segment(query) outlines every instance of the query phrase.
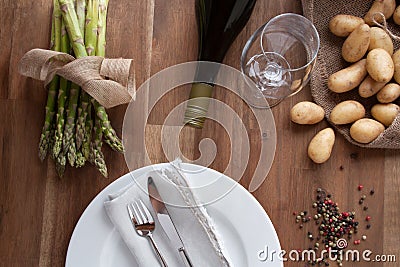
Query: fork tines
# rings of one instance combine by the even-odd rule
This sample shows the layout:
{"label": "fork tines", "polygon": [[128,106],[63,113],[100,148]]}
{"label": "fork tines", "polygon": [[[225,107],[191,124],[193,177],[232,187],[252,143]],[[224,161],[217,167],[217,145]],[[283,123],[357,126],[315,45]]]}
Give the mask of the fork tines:
{"label": "fork tines", "polygon": [[134,225],[138,225],[150,223],[150,224],[154,223],[154,220],[150,212],[141,199],[138,200],[127,205],[128,212],[131,219]]}

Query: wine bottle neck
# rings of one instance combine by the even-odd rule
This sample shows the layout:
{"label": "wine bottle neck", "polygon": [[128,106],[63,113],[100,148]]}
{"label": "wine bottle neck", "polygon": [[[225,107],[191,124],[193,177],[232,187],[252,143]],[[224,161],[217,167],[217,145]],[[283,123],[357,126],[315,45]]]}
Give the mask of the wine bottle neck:
{"label": "wine bottle neck", "polygon": [[209,106],[209,100],[212,96],[213,86],[209,84],[200,82],[201,83],[193,83],[184,118],[184,124],[186,124],[198,128],[202,128],[207,115],[207,111]]}

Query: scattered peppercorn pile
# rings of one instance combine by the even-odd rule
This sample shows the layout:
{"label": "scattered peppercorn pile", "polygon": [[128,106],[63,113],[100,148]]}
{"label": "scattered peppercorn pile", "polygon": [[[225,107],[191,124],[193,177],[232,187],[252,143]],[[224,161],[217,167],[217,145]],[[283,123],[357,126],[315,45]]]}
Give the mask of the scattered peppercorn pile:
{"label": "scattered peppercorn pile", "polygon": [[[312,206],[316,211],[313,216],[309,215],[308,211],[294,212],[293,213],[296,217],[296,222],[301,230],[304,226],[304,223],[307,223],[314,219],[318,234],[314,236],[312,232],[308,231],[307,234],[307,238],[312,242],[314,242],[314,248],[309,248],[309,250],[315,250],[316,252],[320,249],[325,249],[326,251],[330,251],[332,256],[337,256],[337,262],[339,266],[343,266],[343,264],[340,256],[340,252],[347,247],[348,242],[343,247],[343,244],[339,245],[338,240],[342,239],[349,241],[353,238],[353,235],[358,233],[360,224],[356,219],[356,215],[355,211],[347,212],[341,212],[338,204],[332,200],[332,196],[320,188],[316,190],[317,194],[316,199]],[[307,262],[312,266],[318,265],[319,266],[330,266],[327,253],[324,259],[317,258],[317,260]],[[361,239],[354,240],[354,245],[359,245],[362,239],[364,241],[368,238],[364,234]],[[365,220],[367,221],[366,229],[370,229],[372,225],[368,222],[371,220],[371,216],[366,216]],[[362,195],[359,201],[359,205],[363,205],[366,198],[366,196]],[[357,190],[362,191],[363,190],[363,186],[359,185]],[[362,211],[367,211],[369,207],[365,205]],[[372,188],[370,195],[374,195],[374,191]]]}

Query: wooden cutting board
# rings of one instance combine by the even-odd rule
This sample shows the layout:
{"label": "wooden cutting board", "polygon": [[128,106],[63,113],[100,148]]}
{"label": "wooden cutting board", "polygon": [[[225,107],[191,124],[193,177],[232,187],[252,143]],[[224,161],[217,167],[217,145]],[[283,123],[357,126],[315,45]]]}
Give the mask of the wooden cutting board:
{"label": "wooden cutting board", "polygon": [[[110,178],[104,179],[91,165],[78,170],[69,167],[63,179],[56,177],[53,161],[41,162],[38,158],[38,143],[44,116],[46,93],[41,83],[20,76],[17,71],[17,63],[24,53],[33,48],[47,48],[49,44],[51,1],[3,0],[0,5],[0,150],[0,266],[63,266],[70,237],[77,221],[88,204],[103,188],[128,171],[123,156],[112,151],[105,145],[104,150]],[[364,149],[351,145],[338,134],[331,159],[323,165],[316,165],[307,158],[307,145],[315,133],[328,125],[326,121],[314,126],[303,126],[290,123],[289,110],[296,103],[303,100],[311,100],[310,89],[306,89],[273,109],[278,136],[275,160],[268,176],[260,188],[253,193],[272,219],[284,249],[307,249],[310,245],[305,233],[314,226],[310,223],[301,230],[295,220],[292,211],[311,210],[316,188],[321,187],[330,192],[343,210],[355,210],[362,226],[366,214],[372,217],[371,230],[361,230],[369,237],[358,248],[371,250],[375,253],[396,254],[400,258],[398,249],[400,225],[399,191],[400,185],[400,155],[398,151]],[[149,0],[143,1],[111,0],[109,7],[107,42],[107,56],[112,57],[134,58],[137,86],[159,71],[174,64],[195,60],[197,53],[197,33],[193,0]],[[241,51],[246,41],[257,28],[275,15],[286,12],[302,13],[300,1],[259,0],[248,24],[233,44],[225,59],[226,64],[238,68]],[[186,129],[181,132],[180,139],[182,150],[185,156],[192,159],[199,157],[198,143],[204,138],[213,138],[219,151],[210,167],[223,172],[230,159],[230,144],[224,129],[213,121],[207,121],[203,130]],[[150,116],[146,128],[146,142],[152,163],[166,162],[159,137],[164,118],[175,105],[187,99],[190,87],[184,86],[169,93],[159,102]],[[247,187],[257,164],[260,151],[259,138],[254,119],[241,99],[221,88],[216,88],[214,97],[224,101],[235,109],[248,129],[251,142],[250,162],[240,183]],[[120,136],[126,105],[108,110],[112,123]],[[357,190],[358,184],[363,184],[366,190],[374,187],[375,195],[367,199],[369,208],[367,214],[358,203],[360,194]],[[138,157],[136,167],[142,167],[145,162]],[[366,266],[361,263],[349,263],[344,266]],[[304,266],[295,262],[289,262],[285,266]],[[136,104],[147,105],[149,100],[145,98]],[[397,266],[394,262],[383,266]],[[382,266],[374,263],[369,266]]]}

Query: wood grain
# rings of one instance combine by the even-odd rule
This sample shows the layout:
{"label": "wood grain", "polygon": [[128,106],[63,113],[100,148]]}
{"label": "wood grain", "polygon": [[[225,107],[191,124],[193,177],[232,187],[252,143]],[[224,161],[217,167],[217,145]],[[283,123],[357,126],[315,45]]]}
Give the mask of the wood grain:
{"label": "wood grain", "polygon": [[[104,179],[91,165],[78,170],[68,168],[64,179],[57,178],[52,160],[41,163],[37,156],[39,136],[43,122],[46,93],[40,82],[21,77],[17,72],[17,62],[25,52],[34,47],[47,48],[49,40],[51,1],[3,0],[0,5],[0,122],[0,260],[0,266],[63,266],[70,237],[79,218],[88,204],[103,188],[128,171],[124,157],[105,147],[104,151],[110,172],[110,179]],[[295,222],[292,212],[302,210],[312,211],[311,205],[318,187],[329,191],[342,210],[355,210],[360,224],[360,231],[357,238],[364,234],[368,237],[358,248],[369,249],[375,253],[394,254],[399,262],[400,224],[399,192],[400,178],[399,151],[362,149],[350,144],[341,136],[337,136],[331,159],[323,165],[317,165],[307,158],[307,145],[315,133],[329,125],[325,122],[312,126],[303,126],[290,123],[289,110],[296,103],[303,100],[311,100],[310,89],[306,89],[273,109],[277,133],[277,148],[273,165],[266,180],[253,194],[265,209],[274,224],[283,249],[306,249],[311,245],[306,236],[307,231],[314,229],[314,224],[308,224],[301,230]],[[180,63],[195,60],[197,56],[197,32],[193,0],[157,0],[135,1],[110,1],[107,38],[107,53],[109,57],[134,58],[135,74],[138,87],[152,75],[170,66]],[[146,130],[146,144],[152,164],[170,160],[162,146],[161,134],[175,131],[174,126],[163,127],[165,118],[174,107],[188,98],[190,86],[182,86],[171,91],[159,101],[149,116],[142,114],[147,121]],[[193,161],[200,156],[199,144],[205,137],[214,140],[218,153],[210,167],[222,172],[229,165],[231,148],[229,136],[220,124],[206,120],[204,130],[183,127],[178,138],[182,154]],[[261,25],[277,14],[288,12],[301,13],[300,1],[259,0],[249,22],[228,51],[224,63],[238,69],[241,51],[248,38]],[[217,87],[213,96],[227,104],[236,111],[249,132],[250,150],[249,162],[243,177],[233,177],[246,187],[257,166],[260,152],[260,136],[255,119],[243,100],[223,88]],[[126,105],[109,110],[110,118],[120,136]],[[137,100],[134,104],[147,106],[152,96],[152,91],[146,91],[143,98]],[[367,194],[368,211],[364,211],[358,201],[362,194]],[[365,215],[372,216],[371,230],[366,230]],[[139,157],[133,167],[141,167],[146,163]],[[297,262],[287,262],[284,266],[304,266]],[[344,264],[346,266],[365,266],[364,262]],[[365,189],[362,193],[356,190],[359,184],[363,184]],[[398,263],[385,263],[387,267],[398,266]],[[372,197],[368,193],[372,187],[376,191]],[[367,266],[383,266],[379,263],[371,263]]]}

